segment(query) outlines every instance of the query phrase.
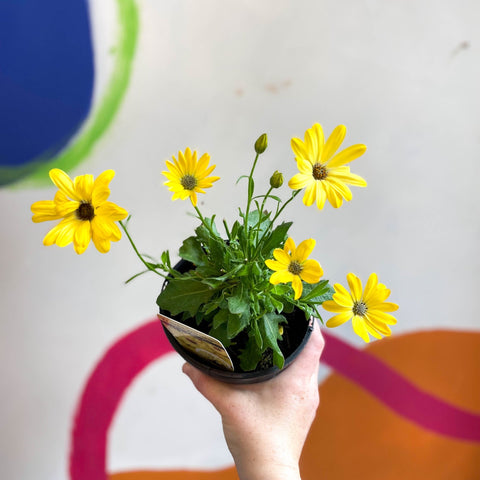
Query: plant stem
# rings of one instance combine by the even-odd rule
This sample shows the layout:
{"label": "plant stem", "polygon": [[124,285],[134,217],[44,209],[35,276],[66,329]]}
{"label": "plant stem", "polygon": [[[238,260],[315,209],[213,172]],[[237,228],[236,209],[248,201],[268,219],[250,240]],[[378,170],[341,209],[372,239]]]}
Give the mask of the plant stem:
{"label": "plant stem", "polygon": [[[266,201],[270,194],[273,189],[273,188],[271,185],[265,196],[262,202],[262,204],[259,213],[259,220],[256,226],[256,233],[255,231],[256,242],[255,249],[257,244],[258,246],[258,228],[260,227],[262,219],[262,215],[263,211]],[[272,224],[273,226],[273,221]]]}
{"label": "plant stem", "polygon": [[217,235],[213,230],[211,227],[205,220],[197,206],[194,206],[195,209],[202,223],[207,229],[213,237],[217,237]]}
{"label": "plant stem", "polygon": [[259,153],[257,153],[251,169],[250,173],[248,177],[248,191],[247,204],[244,219],[244,226],[245,232],[247,239],[247,252],[244,252],[247,258],[249,257],[248,247],[250,243],[250,231],[248,227],[248,218],[250,210],[251,203],[254,191],[253,174],[259,157]]}
{"label": "plant stem", "polygon": [[280,209],[276,212],[275,216],[272,220],[272,224],[274,222],[285,208],[301,191],[302,190],[295,190],[292,194],[291,198],[286,201]]}
{"label": "plant stem", "polygon": [[253,195],[254,191],[253,180],[253,175],[259,156],[259,154],[257,153],[250,173],[248,179],[248,194],[246,210],[244,221],[245,222],[244,224],[246,232],[248,231],[248,218],[251,202]]}
{"label": "plant stem", "polygon": [[155,272],[155,273],[164,278],[167,278],[167,276],[159,272],[148,263],[145,261],[143,257],[139,252],[125,225],[124,225],[122,221],[119,221],[119,222],[129,241],[136,254],[138,257],[148,270]]}
{"label": "plant stem", "polygon": [[[272,225],[273,225],[275,221],[284,209],[301,191],[302,190],[295,190],[292,194],[292,195],[283,205],[276,213],[273,219],[272,220]],[[265,231],[260,239],[258,240],[255,252],[254,251],[254,256],[256,256],[257,255],[259,251],[259,247],[266,234],[267,231]]]}

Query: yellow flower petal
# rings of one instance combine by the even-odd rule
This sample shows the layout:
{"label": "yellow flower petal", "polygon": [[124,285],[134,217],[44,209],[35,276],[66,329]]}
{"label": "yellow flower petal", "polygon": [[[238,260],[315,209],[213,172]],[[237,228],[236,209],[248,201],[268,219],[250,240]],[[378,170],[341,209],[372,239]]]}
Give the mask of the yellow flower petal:
{"label": "yellow flower petal", "polygon": [[305,142],[295,138],[291,142],[292,148],[296,156],[297,166],[299,173],[293,176],[288,183],[290,188],[295,190],[304,189],[303,203],[307,206],[311,206],[314,202],[319,210],[323,209],[326,199],[335,208],[342,206],[344,200],[351,201],[352,193],[346,185],[366,186],[365,180],[359,176],[350,173],[349,167],[343,165],[350,162],[364,153],[367,148],[363,145],[355,145],[347,148],[339,153],[336,153],[346,135],[346,127],[342,125],[337,126],[324,144],[323,131],[320,125],[316,124],[305,132]]}
{"label": "yellow flower petal", "polygon": [[377,284],[378,284],[378,277],[376,273],[371,273],[367,281],[364,292],[363,296],[363,300],[367,303],[369,303],[375,293]]}
{"label": "yellow flower petal", "polygon": [[360,301],[362,297],[362,285],[361,281],[355,274],[351,273],[347,274],[347,279],[352,296],[355,301]]}
{"label": "yellow flower petal", "polygon": [[301,279],[307,283],[313,284],[318,282],[323,274],[323,271],[318,261],[311,259],[305,261],[302,265],[302,270],[300,274]]}
{"label": "yellow flower petal", "polygon": [[128,215],[128,212],[114,203],[112,202],[105,202],[99,206],[96,210],[96,215],[108,217],[114,221],[124,220]]}
{"label": "yellow flower petal", "polygon": [[84,201],[92,202],[92,195],[94,184],[94,176],[90,174],[86,174],[75,177],[74,181],[74,185],[75,191],[80,198]]}
{"label": "yellow flower petal", "polygon": [[33,214],[32,219],[33,222],[38,223],[45,221],[55,220],[63,217],[57,213],[55,203],[52,201],[38,201],[31,205],[31,210]]}
{"label": "yellow flower petal", "polygon": [[97,250],[101,253],[107,253],[110,249],[110,244],[111,246],[110,240],[105,239],[101,237],[99,237],[94,234],[93,233],[92,238],[93,242]]}
{"label": "yellow flower petal", "polygon": [[343,200],[342,196],[332,187],[330,182],[325,181],[324,186],[326,193],[327,198],[330,203],[334,208],[338,208],[342,206]]}
{"label": "yellow flower petal", "polygon": [[363,339],[366,343],[370,343],[370,340],[367,329],[365,323],[361,317],[355,315],[352,320],[352,326],[353,328],[355,333]]}
{"label": "yellow flower petal", "polygon": [[368,314],[369,316],[379,322],[382,322],[389,325],[394,325],[397,323],[397,319],[394,316],[376,309],[374,310],[369,309]]}
{"label": "yellow flower petal", "polygon": [[58,224],[50,230],[44,238],[43,243],[45,246],[49,246],[55,244],[61,247],[68,245],[73,240],[73,236],[77,225],[78,220],[72,216],[64,219]]}
{"label": "yellow flower petal", "polygon": [[316,205],[319,210],[322,210],[326,201],[327,198],[326,191],[324,187],[323,182],[319,181],[317,182],[316,183]]}
{"label": "yellow flower petal", "polygon": [[297,262],[303,263],[309,256],[312,252],[315,246],[316,242],[315,240],[311,238],[312,239],[307,239],[301,242],[298,246],[295,251],[294,260],[299,261]]}
{"label": "yellow flower petal", "polygon": [[338,180],[335,176],[331,175],[329,175],[329,186],[335,190],[338,194],[346,200],[349,201],[352,199],[352,193],[350,189],[348,188],[346,184]]}
{"label": "yellow flower petal", "polygon": [[311,173],[307,175],[303,173],[299,173],[295,175],[289,180],[288,185],[291,189],[295,190],[299,190],[305,188],[308,184],[312,182]]}
{"label": "yellow flower petal", "polygon": [[54,220],[62,218],[62,221],[50,230],[43,240],[44,245],[57,245],[63,247],[73,242],[75,251],[79,254],[84,252],[93,236],[95,236],[95,243],[102,252],[108,251],[110,247],[110,241],[118,241],[121,237],[121,233],[118,227],[114,222],[125,218],[129,215],[124,209],[111,202],[106,201],[110,193],[108,185],[116,173],[112,170],[106,170],[95,179],[89,174],[78,176],[72,181],[66,173],[59,169],[52,169],[49,173],[52,180],[59,189],[56,193],[53,202],[48,201],[36,202],[32,207],[34,221]]}
{"label": "yellow flower petal", "polygon": [[278,248],[273,251],[273,256],[284,268],[289,266],[291,260],[289,255],[282,249]]}
{"label": "yellow flower petal", "polygon": [[365,153],[367,147],[362,144],[357,144],[359,145],[354,145],[347,148],[340,152],[331,159],[327,164],[327,168],[332,168],[345,165],[358,158]]}
{"label": "yellow flower petal", "polygon": [[352,314],[351,310],[346,312],[342,312],[332,317],[326,322],[326,326],[330,328],[334,328],[343,324],[352,318]]}
{"label": "yellow flower petal", "polygon": [[301,297],[303,289],[303,285],[301,280],[299,276],[295,275],[292,275],[292,285],[294,292],[294,299],[296,300]]}
{"label": "yellow flower petal", "polygon": [[[381,339],[382,337],[380,331],[375,328],[368,320],[365,316],[364,318],[365,326],[367,330],[367,332],[375,338],[377,339]],[[387,335],[388,337],[389,333],[387,332],[383,335]]]}
{"label": "yellow flower petal", "polygon": [[332,169],[332,175],[338,180],[350,185],[361,187],[367,187],[367,182],[361,176],[348,172],[337,172],[337,169]]}
{"label": "yellow flower petal", "polygon": [[273,285],[276,285],[280,283],[288,283],[292,281],[295,276],[286,270],[280,270],[282,271],[277,271],[271,275],[269,282],[270,281]]}
{"label": "yellow flower petal", "polygon": [[269,260],[265,260],[265,263],[268,268],[275,271],[285,270],[286,266],[285,264],[279,262],[274,260],[268,259]]}
{"label": "yellow flower petal", "polygon": [[321,159],[321,163],[324,164],[333,156],[338,149],[342,143],[345,137],[346,133],[346,127],[343,125],[338,125],[332,132],[325,145],[325,148],[322,154]]}
{"label": "yellow flower petal", "polygon": [[205,193],[204,189],[212,187],[213,182],[217,181],[221,178],[217,176],[210,176],[216,165],[208,166],[210,157],[206,152],[197,160],[197,151],[192,152],[189,147],[184,152],[178,151],[178,162],[173,155],[173,163],[169,161],[165,162],[168,170],[161,173],[169,180],[163,183],[174,193],[172,200],[180,199],[184,200],[190,198],[193,206],[197,206],[197,193]]}
{"label": "yellow flower petal", "polygon": [[318,137],[315,131],[315,127],[313,127],[305,132],[305,147],[309,154],[309,161],[313,164],[320,162],[321,155],[320,155],[323,148],[323,142],[319,146]]}
{"label": "yellow flower petal", "polygon": [[59,169],[55,168],[50,170],[49,175],[53,183],[71,199],[77,201],[81,201],[82,199],[77,193],[74,188],[74,184],[68,175],[63,171]]}
{"label": "yellow flower petal", "polygon": [[293,255],[294,254],[296,250],[296,246],[294,241],[290,236],[286,241],[284,245],[284,250],[287,254],[289,253]]}
{"label": "yellow flower petal", "polygon": [[306,206],[310,206],[314,203],[315,199],[316,187],[315,182],[311,182],[311,183],[307,185],[303,198],[303,202]]}
{"label": "yellow flower petal", "polygon": [[291,146],[294,153],[296,157],[301,158],[303,159],[307,157],[307,152],[304,145],[303,141],[298,138],[292,138],[291,141]]}
{"label": "yellow flower petal", "polygon": [[[348,313],[353,316],[352,323],[355,333],[367,342],[370,340],[369,334],[378,339],[383,335],[387,336],[391,335],[391,331],[388,325],[394,325],[397,321],[395,317],[385,312],[396,310],[399,306],[391,302],[384,302],[385,298],[389,297],[390,291],[385,285],[378,283],[378,276],[373,272],[369,277],[362,296],[362,284],[360,279],[352,273],[348,273],[347,278],[350,289],[350,293],[340,284],[334,284],[335,293],[332,300],[323,303],[324,309],[329,312],[341,314]],[[340,320],[335,316],[333,322],[334,323]]]}
{"label": "yellow flower petal", "polygon": [[376,303],[372,303],[370,307],[372,310],[384,312],[390,312],[398,310],[399,306],[397,304],[390,302],[374,302]]}
{"label": "yellow flower petal", "polygon": [[367,328],[370,326],[373,329],[377,332],[383,335],[387,336],[391,335],[391,331],[387,324],[386,324],[377,318],[370,314],[367,314],[364,318]]}
{"label": "yellow flower petal", "polygon": [[75,230],[73,238],[74,248],[77,254],[82,254],[87,248],[90,242],[92,233],[91,232],[91,224],[87,221],[83,221],[78,224]]}
{"label": "yellow flower petal", "polygon": [[322,307],[329,312],[334,313],[342,313],[349,312],[352,317],[353,315],[351,306],[344,306],[337,303],[333,300],[329,300],[324,302],[323,301]]}

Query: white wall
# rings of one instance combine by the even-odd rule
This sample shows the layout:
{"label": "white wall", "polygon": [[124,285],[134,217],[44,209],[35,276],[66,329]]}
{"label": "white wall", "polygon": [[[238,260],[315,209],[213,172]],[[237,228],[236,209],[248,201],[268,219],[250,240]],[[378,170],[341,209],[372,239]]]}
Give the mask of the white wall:
{"label": "white wall", "polygon": [[[479,205],[477,198],[479,164],[480,5],[474,0],[333,1],[239,0],[139,0],[140,32],[133,78],[119,114],[88,160],[71,174],[95,173],[111,168],[118,172],[112,184],[111,199],[134,214],[130,227],[142,250],[155,255],[167,248],[175,250],[194,225],[188,203],[172,202],[160,176],[164,160],[187,146],[209,152],[222,179],[202,198],[201,211],[231,217],[244,199],[242,186],[232,187],[237,177],[247,171],[256,137],[265,130],[270,144],[257,171],[266,179],[279,168],[288,178],[296,172],[289,142],[318,120],[329,133],[339,122],[348,125],[346,144],[366,143],[367,154],[352,164],[352,170],[368,179],[368,189],[354,189],[354,199],[337,211],[328,206],[321,212],[296,202],[285,216],[296,220],[291,234],[300,240],[312,236],[318,240],[314,257],[321,262],[327,278],[343,283],[349,270],[365,278],[374,270],[392,290],[392,300],[400,304],[395,334],[431,328],[478,329]],[[160,284],[154,276],[146,276],[126,287],[121,282],[141,268],[124,239],[105,256],[91,248],[80,257],[70,248],[43,247],[41,241],[49,226],[31,224],[29,208],[32,202],[53,197],[54,187],[39,189],[0,189],[1,257],[0,381],[1,391],[0,477],[11,480],[64,480],[67,476],[69,431],[74,407],[85,380],[98,358],[120,335],[156,315],[155,300]],[[225,466],[230,463],[216,415],[182,376],[178,357],[151,366],[134,384],[113,426],[109,451],[109,468],[113,471],[141,467]],[[98,96],[109,74],[108,52],[115,34],[115,2],[92,2],[98,69]],[[362,345],[347,326],[335,332],[356,345]],[[189,432],[182,444],[192,455],[178,452],[180,434]],[[174,415],[184,420],[175,434]]]}

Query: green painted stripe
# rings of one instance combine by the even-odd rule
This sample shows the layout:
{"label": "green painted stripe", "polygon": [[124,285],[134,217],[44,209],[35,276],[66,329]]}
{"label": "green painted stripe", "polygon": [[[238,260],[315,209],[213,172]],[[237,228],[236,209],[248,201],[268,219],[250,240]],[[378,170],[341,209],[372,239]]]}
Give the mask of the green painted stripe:
{"label": "green painted stripe", "polygon": [[17,186],[23,188],[27,186],[43,186],[49,183],[48,171],[54,167],[59,168],[67,172],[75,167],[89,155],[97,141],[104,135],[118,111],[127,90],[131,75],[139,28],[138,11],[134,0],[117,0],[119,27],[119,36],[115,53],[116,57],[113,71],[108,84],[102,97],[87,121],[83,130],[66,149],[45,163],[45,155],[22,168],[0,167],[0,184],[6,184],[23,179]]}

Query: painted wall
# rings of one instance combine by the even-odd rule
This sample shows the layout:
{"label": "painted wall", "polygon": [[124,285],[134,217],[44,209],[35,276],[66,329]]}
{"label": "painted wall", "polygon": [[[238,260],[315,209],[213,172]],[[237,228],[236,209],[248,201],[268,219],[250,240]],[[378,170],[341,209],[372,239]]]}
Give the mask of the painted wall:
{"label": "painted wall", "polygon": [[[365,347],[348,326],[328,332],[326,353],[319,380],[322,404],[303,459],[305,479],[352,477],[360,479],[433,478],[474,479],[480,471],[480,390],[480,323],[477,317],[479,209],[476,199],[479,171],[480,6],[474,1],[266,1],[107,0],[76,3],[78,23],[54,1],[41,12],[30,2],[3,2],[0,21],[19,28],[0,29],[0,178],[1,264],[0,379],[1,390],[0,477],[15,480],[46,478],[54,480],[139,479],[203,478],[196,470],[207,471],[206,478],[235,478],[217,415],[180,373],[181,360],[168,349],[154,319],[155,299],[160,286],[156,278],[146,276],[125,287],[123,281],[141,269],[125,240],[113,245],[107,256],[91,248],[80,257],[70,248],[43,247],[41,241],[50,225],[31,223],[30,203],[53,196],[55,189],[43,180],[50,166],[60,166],[73,175],[115,169],[111,199],[132,213],[131,229],[142,251],[157,255],[167,247],[174,251],[195,225],[187,203],[172,203],[160,175],[164,160],[186,146],[209,152],[222,179],[202,199],[201,210],[231,217],[242,200],[243,189],[231,187],[251,160],[254,140],[266,130],[270,143],[258,171],[267,179],[278,168],[289,178],[296,171],[289,142],[318,120],[328,132],[341,122],[348,126],[347,142],[368,144],[367,154],[356,162],[354,171],[368,180],[368,189],[355,189],[353,200],[337,211],[327,206],[321,213],[298,202],[286,214],[294,219],[293,236],[318,239],[315,254],[329,279],[342,283],[350,270],[365,278],[374,270],[392,290],[392,300],[401,305],[393,337]],[[68,126],[40,102],[48,100],[65,109],[70,96],[80,103]],[[49,24],[68,25],[48,36]],[[41,100],[35,111],[29,95]]]}

